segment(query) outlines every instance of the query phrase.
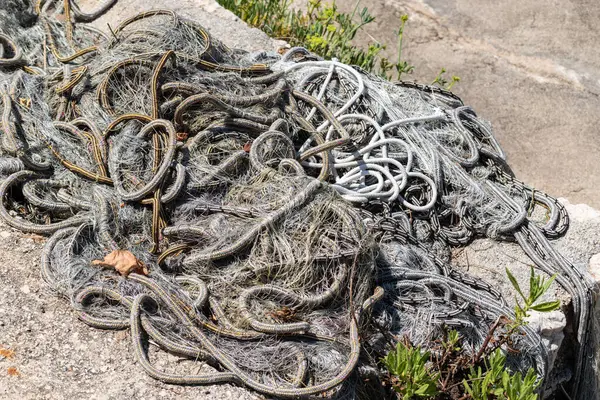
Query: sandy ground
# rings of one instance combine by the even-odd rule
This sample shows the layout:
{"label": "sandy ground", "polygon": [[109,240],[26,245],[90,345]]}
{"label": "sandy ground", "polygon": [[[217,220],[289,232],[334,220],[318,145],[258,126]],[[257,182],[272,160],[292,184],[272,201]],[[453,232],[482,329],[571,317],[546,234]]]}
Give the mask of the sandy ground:
{"label": "sandy ground", "polygon": [[[0,358],[0,399],[93,399],[97,400],[128,399],[184,399],[247,400],[261,398],[242,389],[228,385],[195,387],[186,387],[163,384],[147,376],[135,360],[128,331],[104,331],[91,328],[78,320],[68,301],[57,297],[46,289],[39,273],[39,255],[43,245],[40,240],[0,225],[0,347],[11,350],[15,355]],[[158,359],[156,366],[177,365],[180,360],[175,356]],[[151,355],[158,356],[152,350]],[[11,377],[11,371],[17,375]]]}

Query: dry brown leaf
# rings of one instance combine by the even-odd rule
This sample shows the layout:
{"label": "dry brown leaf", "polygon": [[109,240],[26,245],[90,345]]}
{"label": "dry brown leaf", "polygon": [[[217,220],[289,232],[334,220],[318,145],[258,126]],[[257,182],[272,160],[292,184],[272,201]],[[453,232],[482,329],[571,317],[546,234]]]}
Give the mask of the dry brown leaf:
{"label": "dry brown leaf", "polygon": [[8,359],[13,359],[14,357],[15,353],[13,350],[7,349],[1,346],[0,347],[0,357],[2,357]]}
{"label": "dry brown leaf", "polygon": [[39,243],[43,242],[46,238],[43,236],[35,234],[27,234],[23,235],[25,238],[32,239],[34,242]]}
{"label": "dry brown leaf", "polygon": [[133,272],[144,275],[148,275],[148,270],[144,263],[136,258],[134,254],[127,250],[116,250],[105,256],[104,260],[93,260],[92,265],[107,267],[116,269],[121,275],[126,276]]}
{"label": "dry brown leaf", "polygon": [[20,376],[20,373],[16,367],[9,367],[7,370],[7,374],[10,376]]}

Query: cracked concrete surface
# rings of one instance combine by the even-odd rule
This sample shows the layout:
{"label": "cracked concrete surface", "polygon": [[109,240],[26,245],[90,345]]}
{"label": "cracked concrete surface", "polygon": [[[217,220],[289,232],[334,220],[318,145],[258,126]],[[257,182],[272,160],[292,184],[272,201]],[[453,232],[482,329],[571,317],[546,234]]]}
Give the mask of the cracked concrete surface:
{"label": "cracked concrete surface", "polygon": [[[597,48],[600,38],[597,22],[600,18],[600,7],[596,0],[555,0],[543,3],[532,0],[511,0],[502,2],[486,0],[363,0],[359,7],[367,7],[376,18],[376,22],[367,27],[367,33],[381,42],[391,44],[386,54],[395,60],[396,32],[401,14],[408,14],[409,18],[404,37],[404,58],[415,66],[415,72],[402,78],[430,83],[443,66],[462,80],[453,90],[481,116],[491,121],[496,135],[507,154],[511,165],[519,178],[556,196],[568,197],[570,201],[600,207],[600,116],[600,53]],[[350,10],[356,2],[337,2],[341,9]],[[358,41],[369,41],[367,34]]]}

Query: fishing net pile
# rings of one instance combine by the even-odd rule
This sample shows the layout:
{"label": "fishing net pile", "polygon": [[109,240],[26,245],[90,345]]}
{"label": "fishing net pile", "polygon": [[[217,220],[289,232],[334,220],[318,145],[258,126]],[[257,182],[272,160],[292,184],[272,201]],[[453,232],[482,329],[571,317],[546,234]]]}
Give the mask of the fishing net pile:
{"label": "fishing net pile", "polygon": [[[138,14],[103,33],[87,25],[116,1],[106,1],[99,10],[85,11],[76,2],[5,0],[0,10],[1,182],[0,218],[15,229],[49,236],[41,261],[42,277],[52,289],[70,301],[84,323],[102,329],[130,329],[137,361],[154,379],[177,384],[234,383],[274,397],[376,398],[381,393],[379,359],[389,348],[389,338],[407,337],[425,346],[450,326],[469,342],[464,351],[481,346],[493,320],[513,312],[497,290],[450,267],[449,251],[478,237],[517,241],[539,269],[554,275],[572,298],[575,351],[571,393],[577,397],[578,383],[594,374],[590,347],[591,282],[552,248],[547,239],[561,235],[569,227],[567,214],[559,202],[515,179],[487,123],[451,93],[435,87],[384,81],[355,67],[321,59],[299,47],[283,54],[249,53],[227,48],[196,23],[164,10]],[[516,338],[508,361],[514,371],[534,367],[542,378],[549,374],[546,350],[536,332],[526,326]],[[204,365],[198,375],[181,363],[159,371],[148,352],[149,344]],[[535,221],[530,210],[546,208],[549,219]]]}

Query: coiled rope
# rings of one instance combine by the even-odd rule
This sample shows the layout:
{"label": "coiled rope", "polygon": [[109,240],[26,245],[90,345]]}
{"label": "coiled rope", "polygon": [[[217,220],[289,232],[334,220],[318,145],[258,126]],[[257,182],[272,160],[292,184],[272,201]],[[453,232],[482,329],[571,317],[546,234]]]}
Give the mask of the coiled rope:
{"label": "coiled rope", "polygon": [[[117,0],[103,1],[96,10],[84,11],[74,0],[40,1],[27,9],[19,0],[8,0],[9,6],[0,10],[0,98],[2,105],[0,140],[0,219],[16,229],[50,236],[40,259],[43,280],[58,293],[71,300],[83,322],[100,329],[131,329],[132,344],[141,366],[151,377],[172,384],[236,383],[273,397],[373,398],[375,389],[362,378],[382,375],[376,360],[390,349],[381,343],[381,330],[399,338],[402,334],[426,346],[446,325],[458,330],[474,349],[481,345],[493,320],[513,313],[500,293],[489,284],[457,272],[443,257],[450,249],[482,236],[517,241],[539,269],[554,275],[572,297],[577,347],[571,393],[574,399],[584,395],[579,385],[593,374],[593,361],[584,357],[591,342],[592,284],[554,249],[547,240],[564,234],[569,219],[561,203],[515,179],[489,126],[456,96],[440,88],[405,82],[393,84],[336,61],[321,60],[304,49],[292,48],[284,56],[230,50],[196,23],[167,10],[145,12],[125,20],[108,35],[85,25],[111,8]],[[547,352],[538,334],[525,326],[510,358],[512,369],[535,367],[541,377],[547,377]],[[211,366],[213,371],[198,375],[158,370],[147,356],[147,337],[165,350]],[[125,276],[91,263],[123,249],[134,255],[140,269]],[[546,209],[547,220],[536,224],[535,213]]]}

